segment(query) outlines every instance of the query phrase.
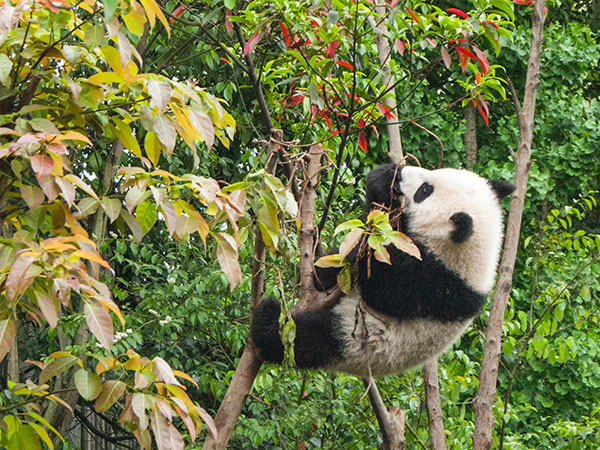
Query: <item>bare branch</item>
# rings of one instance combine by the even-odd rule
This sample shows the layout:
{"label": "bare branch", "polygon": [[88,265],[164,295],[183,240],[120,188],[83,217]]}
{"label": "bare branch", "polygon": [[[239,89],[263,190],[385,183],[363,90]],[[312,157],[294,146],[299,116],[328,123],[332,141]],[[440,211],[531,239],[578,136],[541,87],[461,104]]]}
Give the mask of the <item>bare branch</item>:
{"label": "bare branch", "polygon": [[429,437],[431,450],[446,450],[443,421],[439,389],[437,360],[433,359],[424,366],[423,373],[425,388],[426,404],[429,421]]}

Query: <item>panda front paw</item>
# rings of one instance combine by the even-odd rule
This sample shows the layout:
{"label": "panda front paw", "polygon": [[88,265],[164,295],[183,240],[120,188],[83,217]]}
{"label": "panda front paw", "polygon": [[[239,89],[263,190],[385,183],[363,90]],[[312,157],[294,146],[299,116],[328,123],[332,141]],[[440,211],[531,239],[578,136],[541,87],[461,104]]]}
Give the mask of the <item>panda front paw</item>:
{"label": "panda front paw", "polygon": [[385,164],[375,168],[367,175],[366,184],[366,196],[365,213],[368,213],[372,209],[378,205],[382,206],[395,208],[400,206],[400,200],[402,193],[400,187],[402,166],[394,164]]}

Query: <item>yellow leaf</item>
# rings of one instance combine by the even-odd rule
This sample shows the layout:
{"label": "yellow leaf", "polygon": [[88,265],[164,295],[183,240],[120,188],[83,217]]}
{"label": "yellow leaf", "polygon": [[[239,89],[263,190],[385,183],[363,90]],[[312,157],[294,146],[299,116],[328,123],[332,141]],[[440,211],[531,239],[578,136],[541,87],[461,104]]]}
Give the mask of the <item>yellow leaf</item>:
{"label": "yellow leaf", "polygon": [[100,72],[93,75],[87,79],[87,82],[96,86],[101,87],[103,84],[122,83],[125,81],[119,74],[112,72]]}
{"label": "yellow leaf", "polygon": [[127,79],[121,60],[119,50],[111,46],[107,45],[100,49],[106,61],[113,70],[115,72],[123,79]]}
{"label": "yellow leaf", "polygon": [[179,126],[179,134],[189,147],[194,148],[194,139],[197,134],[194,127],[191,125],[190,121],[187,116],[182,110],[171,103],[171,107],[176,119]]}
{"label": "yellow leaf", "polygon": [[156,166],[159,160],[161,148],[160,143],[155,133],[151,132],[148,132],[145,137],[144,146],[146,154],[152,163],[152,164]]}
{"label": "yellow leaf", "polygon": [[117,117],[113,117],[113,120],[116,126],[115,130],[118,138],[123,143],[124,147],[132,151],[133,151],[134,155],[140,157],[141,155],[141,150],[138,143],[136,138],[130,126]]}
{"label": "yellow leaf", "polygon": [[192,377],[185,373],[181,371],[177,370],[173,370],[173,374],[178,377],[183,378],[189,381],[197,387],[198,387],[197,383],[195,381]]}
{"label": "yellow leaf", "polygon": [[154,26],[155,21],[155,17],[157,16],[167,31],[170,37],[170,27],[168,22],[166,18],[160,9],[160,8],[154,0],[140,0],[145,10],[152,27]]}
{"label": "yellow leaf", "polygon": [[112,272],[112,269],[108,263],[104,259],[100,257],[100,255],[92,253],[82,250],[76,250],[72,255],[73,257],[84,258],[97,263],[111,270]]}
{"label": "yellow leaf", "polygon": [[83,135],[83,134],[73,130],[69,130],[68,132],[62,135],[57,136],[57,139],[62,140],[60,141],[67,140],[72,140],[84,142],[90,145],[93,145],[91,141],[89,140],[87,136]]}

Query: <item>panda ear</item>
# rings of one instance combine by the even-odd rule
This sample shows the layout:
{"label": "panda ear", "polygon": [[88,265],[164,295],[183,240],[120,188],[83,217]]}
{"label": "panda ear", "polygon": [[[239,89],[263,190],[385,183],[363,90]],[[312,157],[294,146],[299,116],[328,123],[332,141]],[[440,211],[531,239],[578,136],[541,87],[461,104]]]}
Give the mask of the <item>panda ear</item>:
{"label": "panda ear", "polygon": [[473,221],[470,215],[464,212],[460,212],[452,215],[450,218],[454,223],[455,227],[451,235],[451,240],[455,243],[461,243],[471,236],[473,232]]}
{"label": "panda ear", "polygon": [[505,181],[499,180],[486,180],[496,195],[498,199],[501,199],[508,195],[512,194],[515,190],[515,186],[511,183]]}

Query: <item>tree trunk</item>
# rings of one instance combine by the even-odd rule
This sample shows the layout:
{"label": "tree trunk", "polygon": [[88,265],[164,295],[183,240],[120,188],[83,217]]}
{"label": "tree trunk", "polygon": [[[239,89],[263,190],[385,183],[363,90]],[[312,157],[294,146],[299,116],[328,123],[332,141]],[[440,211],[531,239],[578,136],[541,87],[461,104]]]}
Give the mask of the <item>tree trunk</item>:
{"label": "tree trunk", "polygon": [[437,360],[433,359],[424,366],[423,372],[425,387],[426,404],[429,422],[429,438],[431,450],[446,450],[442,411],[441,406],[439,385],[438,378],[438,369]]}
{"label": "tree trunk", "polygon": [[398,407],[393,407],[388,410],[385,405],[374,380],[363,380],[364,385],[368,388],[368,396],[377,420],[379,424],[382,435],[382,450],[404,450],[406,447],[404,432],[405,421],[404,412]]}
{"label": "tree trunk", "polygon": [[466,154],[466,158],[465,165],[468,170],[473,170],[474,165],[477,161],[478,151],[476,124],[476,112],[474,106],[470,101],[464,109],[464,114],[466,129],[463,138]]}
{"label": "tree trunk", "polygon": [[389,64],[391,49],[385,33],[385,28],[381,23],[382,18],[386,16],[386,11],[384,6],[375,6],[375,11],[380,18],[380,22],[376,22],[373,18],[369,16],[369,23],[375,34],[375,38],[378,51],[378,57],[380,64],[382,75],[382,84],[385,88],[390,90],[382,100],[382,102],[389,110],[393,114],[386,118],[389,143],[388,148],[390,159],[396,163],[400,163],[403,159],[403,152],[400,131],[398,121],[398,115],[395,91],[393,87],[393,81]]}
{"label": "tree trunk", "polygon": [[531,20],[532,24],[530,44],[530,49],[522,111],[515,94],[515,104],[519,125],[519,135],[518,152],[514,155],[515,167],[515,191],[512,196],[504,246],[504,251],[500,265],[496,288],[493,296],[486,336],[485,349],[479,381],[478,394],[474,401],[475,427],[473,434],[473,450],[489,450],[492,445],[493,414],[492,409],[495,394],[501,349],[502,326],[505,310],[512,285],[512,279],[517,252],[530,162],[534,120],[536,94],[539,83],[539,71],[542,48],[544,13],[545,0],[537,0]]}

